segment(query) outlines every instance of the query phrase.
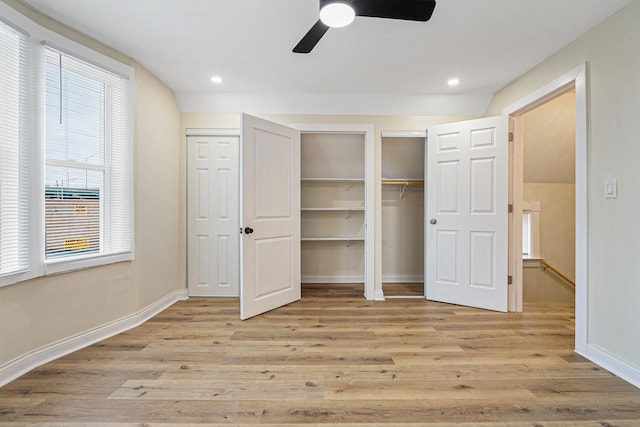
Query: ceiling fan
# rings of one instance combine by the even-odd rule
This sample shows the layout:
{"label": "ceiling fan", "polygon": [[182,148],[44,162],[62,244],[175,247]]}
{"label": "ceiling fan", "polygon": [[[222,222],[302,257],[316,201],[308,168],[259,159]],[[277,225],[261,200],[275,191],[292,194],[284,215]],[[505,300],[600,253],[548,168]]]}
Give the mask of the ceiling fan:
{"label": "ceiling fan", "polygon": [[430,19],[436,4],[436,0],[319,0],[320,8],[320,18],[293,49],[293,53],[309,53],[315,46],[330,27],[342,27],[351,23],[356,16],[372,17],[426,22]]}

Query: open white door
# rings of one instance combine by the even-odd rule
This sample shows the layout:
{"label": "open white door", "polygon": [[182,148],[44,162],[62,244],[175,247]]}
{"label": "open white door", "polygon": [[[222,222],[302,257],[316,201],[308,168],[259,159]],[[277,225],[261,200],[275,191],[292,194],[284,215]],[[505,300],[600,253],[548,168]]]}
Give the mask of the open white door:
{"label": "open white door", "polygon": [[437,126],[428,130],[427,180],[428,186],[425,232],[426,270],[426,295],[428,299],[438,301],[499,311],[507,311],[508,291],[508,121],[506,116],[494,117]]}
{"label": "open white door", "polygon": [[241,284],[240,288],[241,306],[241,319],[246,319],[300,299],[301,295],[300,266],[300,135],[298,130],[243,114],[242,119],[242,159],[241,164],[242,194]]}

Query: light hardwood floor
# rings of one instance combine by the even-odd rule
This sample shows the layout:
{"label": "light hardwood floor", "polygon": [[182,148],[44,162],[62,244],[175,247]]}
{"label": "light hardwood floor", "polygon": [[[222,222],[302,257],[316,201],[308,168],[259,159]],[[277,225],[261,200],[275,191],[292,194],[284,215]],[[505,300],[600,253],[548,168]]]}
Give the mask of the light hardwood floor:
{"label": "light hardwood floor", "polygon": [[240,321],[237,299],[192,299],[176,304],[140,327],[47,364],[0,389],[0,424],[93,425],[176,425],[185,424],[234,425],[428,425],[509,426],[640,426],[640,390],[573,353],[574,330],[573,307],[567,304],[527,305],[523,314],[502,314],[415,299],[394,299],[379,303],[362,299],[361,289],[334,285],[305,287],[301,301],[244,322]]}

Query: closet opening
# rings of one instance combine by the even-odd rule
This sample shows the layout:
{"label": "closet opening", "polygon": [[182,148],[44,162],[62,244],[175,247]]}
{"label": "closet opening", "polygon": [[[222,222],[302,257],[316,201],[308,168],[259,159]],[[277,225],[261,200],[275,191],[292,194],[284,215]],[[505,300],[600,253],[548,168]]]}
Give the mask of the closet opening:
{"label": "closet opening", "polygon": [[425,173],[425,150],[426,136],[424,132],[411,132],[406,134],[394,132],[383,133],[381,139],[381,158],[382,264],[382,289],[384,298],[425,298],[424,271],[424,217]]}
{"label": "closet opening", "polygon": [[301,132],[301,272],[302,290],[313,288],[317,292],[319,287],[330,293],[337,293],[356,290],[365,294],[367,237],[366,228],[366,156],[365,135],[361,133],[347,132]]}

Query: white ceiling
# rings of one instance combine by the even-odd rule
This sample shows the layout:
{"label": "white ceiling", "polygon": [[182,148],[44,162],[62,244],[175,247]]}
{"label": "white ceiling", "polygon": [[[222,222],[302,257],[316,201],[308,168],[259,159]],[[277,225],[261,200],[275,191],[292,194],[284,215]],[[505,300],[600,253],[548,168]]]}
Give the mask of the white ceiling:
{"label": "white ceiling", "polygon": [[[359,17],[347,28],[330,30],[310,54],[295,54],[290,51],[317,19],[318,0],[23,0],[34,8],[134,58],[157,76],[177,93],[298,94],[379,94],[387,96],[456,95],[485,96],[488,100],[492,94],[627,4],[632,0],[438,0],[432,19],[426,23]],[[212,74],[222,75],[225,83],[216,87],[209,81]],[[446,79],[456,76],[462,81],[457,88],[448,88]]]}

